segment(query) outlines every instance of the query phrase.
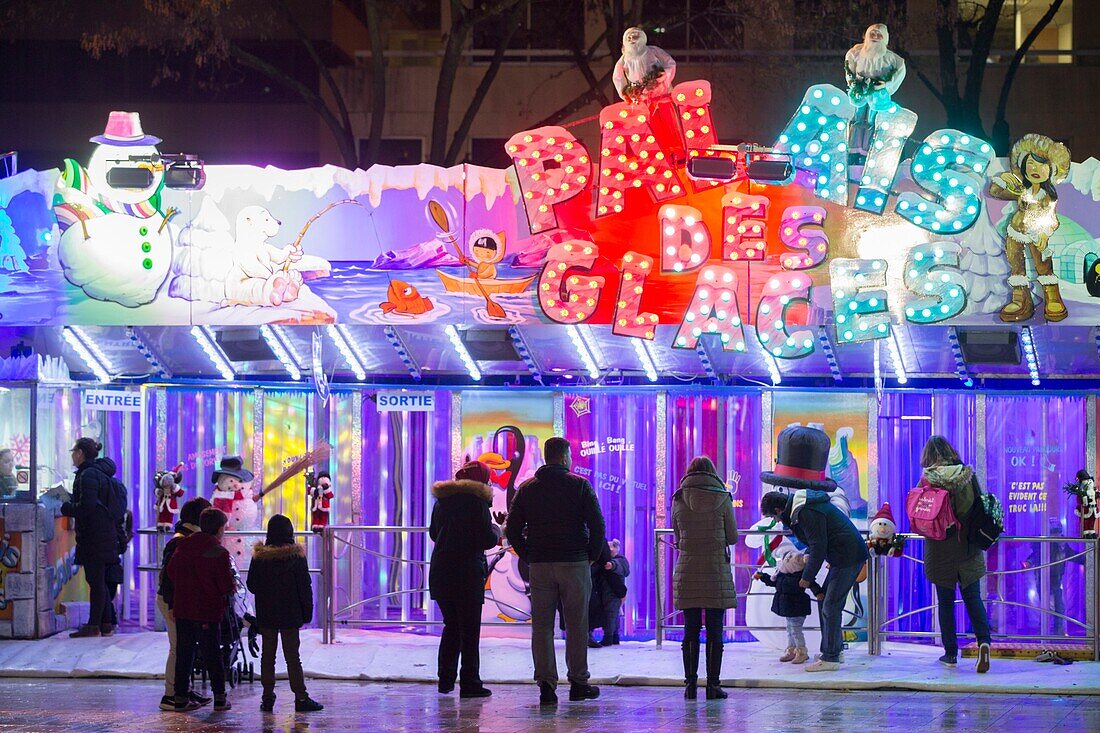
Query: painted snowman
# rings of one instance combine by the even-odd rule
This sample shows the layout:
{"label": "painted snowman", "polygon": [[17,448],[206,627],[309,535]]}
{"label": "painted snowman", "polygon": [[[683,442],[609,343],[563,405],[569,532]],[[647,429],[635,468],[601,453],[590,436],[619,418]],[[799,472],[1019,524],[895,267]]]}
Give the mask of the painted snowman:
{"label": "painted snowman", "polygon": [[[257,501],[258,493],[252,490],[251,486],[254,476],[252,472],[243,468],[243,459],[239,456],[227,456],[221,459],[219,467],[212,473],[212,482],[215,486],[211,499],[212,506],[226,513],[228,517],[227,531],[253,530],[258,528],[259,508]],[[227,536],[223,540],[223,544],[230,553],[232,559],[239,570],[249,567],[252,551],[252,540],[245,536]]]}
{"label": "painted snowman", "polygon": [[[62,233],[58,245],[58,257],[67,281],[81,288],[90,298],[136,307],[153,302],[166,280],[173,257],[172,231],[168,221],[177,213],[175,209],[162,210],[161,200],[164,178],[164,167],[156,147],[161,139],[143,133],[138,113],[111,112],[104,134],[91,138],[97,145],[86,170],[72,159],[67,159],[57,185],[53,206]],[[145,169],[150,173],[148,185],[137,187],[112,186],[107,177],[113,168]]]}

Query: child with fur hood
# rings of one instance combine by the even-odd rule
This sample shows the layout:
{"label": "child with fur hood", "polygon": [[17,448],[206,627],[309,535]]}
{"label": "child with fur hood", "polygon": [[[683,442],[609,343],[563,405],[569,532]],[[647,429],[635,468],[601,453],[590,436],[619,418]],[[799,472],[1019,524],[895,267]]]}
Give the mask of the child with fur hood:
{"label": "child with fur hood", "polygon": [[313,618],[313,599],[311,583],[304,547],[295,542],[292,522],[285,515],[277,514],[268,521],[266,542],[255,543],[246,586],[255,596],[256,621],[262,641],[261,666],[262,695],[261,712],[272,712],[275,699],[275,656],[281,636],[289,683],[295,696],[295,712],[311,712],[323,709],[323,705],[312,700],[307,693],[299,651],[299,629]]}
{"label": "child with fur hood", "polygon": [[[791,551],[779,557],[776,574],[772,576],[758,571],[754,577],[766,585],[775,588],[771,609],[773,613],[786,619],[788,646],[780,661],[801,664],[807,661],[809,657],[803,631],[804,622],[811,612],[811,602],[805,591],[799,584],[807,562],[807,557],[803,552]],[[815,583],[809,587],[819,602],[824,599],[824,590]]]}

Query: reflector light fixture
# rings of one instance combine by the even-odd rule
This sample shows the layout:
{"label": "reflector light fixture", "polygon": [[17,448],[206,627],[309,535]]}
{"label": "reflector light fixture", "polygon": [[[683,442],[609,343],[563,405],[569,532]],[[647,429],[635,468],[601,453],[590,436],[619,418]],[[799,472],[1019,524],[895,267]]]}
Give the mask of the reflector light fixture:
{"label": "reflector light fixture", "polygon": [[543,380],[541,372],[537,363],[534,359],[523,335],[518,326],[511,326],[508,330],[509,335],[512,340],[514,348],[524,362],[530,373],[535,380],[541,384]]}
{"label": "reflector light fixture", "polygon": [[656,382],[658,378],[658,374],[655,364],[648,348],[648,344],[645,339],[637,338],[632,338],[633,346],[648,380],[651,382]]}
{"label": "reflector light fixture", "polygon": [[399,357],[414,381],[420,382],[422,377],[419,366],[413,358],[402,338],[393,326],[387,326],[384,330],[387,339]]}
{"label": "reflector light fixture", "polygon": [[828,331],[824,325],[819,328],[819,342],[822,348],[822,352],[826,359],[832,376],[835,382],[839,383],[843,381],[843,375],[840,369],[831,341],[828,336]]}
{"label": "reflector light fixture", "polygon": [[191,331],[192,336],[222,377],[228,381],[233,381],[236,375],[223,351],[217,343],[212,333],[205,326],[192,326]]}
{"label": "reflector light fixture", "polygon": [[1021,337],[1021,342],[1023,346],[1023,354],[1025,358],[1031,380],[1033,386],[1040,386],[1039,361],[1033,338],[1032,328],[1029,326],[1022,328]]}
{"label": "reflector light fixture", "polygon": [[62,336],[101,383],[109,383],[111,379],[109,362],[92,340],[80,328],[73,326],[67,326],[62,329]]}
{"label": "reflector light fixture", "polygon": [[895,376],[898,384],[906,384],[908,379],[901,352],[899,341],[900,337],[896,329],[886,340]]}
{"label": "reflector light fixture", "polygon": [[160,360],[153,351],[141,338],[134,327],[127,327],[126,331],[129,339],[134,346],[142,355],[160,378],[166,379],[170,379],[172,375],[170,371]]}
{"label": "reflector light fixture", "polygon": [[285,335],[278,330],[276,326],[262,325],[259,330],[263,338],[284,368],[292,380],[299,381],[302,375],[300,370],[290,355],[289,345],[285,341]]}
{"label": "reflector light fixture", "polygon": [[567,325],[566,328],[571,341],[588,374],[591,379],[598,379],[600,376],[600,371],[597,365],[594,355],[578,325]]}
{"label": "reflector light fixture", "polygon": [[329,325],[325,330],[342,355],[346,363],[355,375],[357,381],[365,381],[367,376],[364,364],[352,345],[350,335],[342,325]]}
{"label": "reflector light fixture", "polygon": [[773,386],[777,386],[782,382],[782,377],[776,357],[770,352],[765,349],[763,351],[765,363],[769,372]]}
{"label": "reflector light fixture", "polygon": [[453,325],[447,325],[445,331],[455,350],[465,366],[471,379],[475,381],[480,381],[482,376],[480,370],[464,344],[458,331]]}
{"label": "reflector light fixture", "polygon": [[974,383],[972,378],[969,374],[959,341],[958,334],[955,327],[951,327],[948,332],[949,343],[951,347],[956,366],[955,372],[966,387],[972,387]]}

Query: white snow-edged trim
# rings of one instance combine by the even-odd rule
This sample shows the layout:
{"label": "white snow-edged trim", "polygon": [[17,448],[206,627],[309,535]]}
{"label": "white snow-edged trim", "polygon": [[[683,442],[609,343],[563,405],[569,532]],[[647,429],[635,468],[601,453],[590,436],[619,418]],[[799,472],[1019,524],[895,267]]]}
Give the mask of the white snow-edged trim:
{"label": "white snow-edged trim", "polygon": [[1028,287],[1030,283],[1028,276],[1014,275],[1008,278],[1008,284],[1012,287]]}
{"label": "white snow-edged trim", "polygon": [[1041,275],[1037,278],[1040,285],[1059,285],[1059,278],[1055,275]]}
{"label": "white snow-edged trim", "polygon": [[456,189],[463,190],[467,203],[482,193],[487,208],[491,208],[498,198],[504,195],[509,188],[504,170],[462,165],[444,169],[430,164],[421,164],[412,166],[396,166],[375,165],[367,170],[348,171],[338,168],[333,180],[344,189],[349,197],[368,196],[371,206],[380,206],[382,194],[385,190],[403,190],[414,189],[421,200],[425,199],[430,191]]}

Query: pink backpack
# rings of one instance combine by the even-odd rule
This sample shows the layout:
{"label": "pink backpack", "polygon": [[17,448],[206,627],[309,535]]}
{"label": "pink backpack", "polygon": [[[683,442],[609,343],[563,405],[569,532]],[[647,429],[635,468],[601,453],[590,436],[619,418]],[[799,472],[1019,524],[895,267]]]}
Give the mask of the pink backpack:
{"label": "pink backpack", "polygon": [[951,495],[947,490],[930,485],[923,477],[920,483],[908,493],[906,501],[906,511],[913,531],[928,539],[937,540],[945,540],[948,529],[953,526],[960,526],[954,511]]}

